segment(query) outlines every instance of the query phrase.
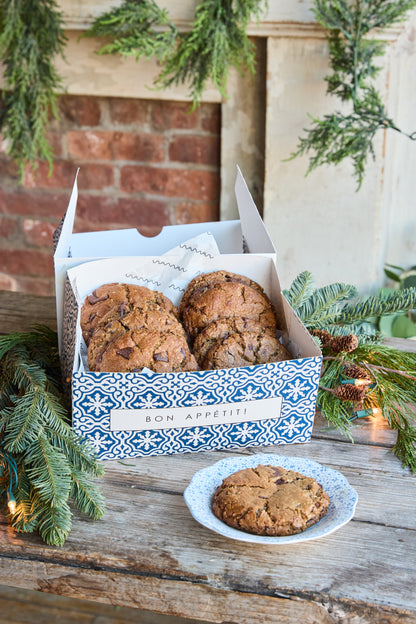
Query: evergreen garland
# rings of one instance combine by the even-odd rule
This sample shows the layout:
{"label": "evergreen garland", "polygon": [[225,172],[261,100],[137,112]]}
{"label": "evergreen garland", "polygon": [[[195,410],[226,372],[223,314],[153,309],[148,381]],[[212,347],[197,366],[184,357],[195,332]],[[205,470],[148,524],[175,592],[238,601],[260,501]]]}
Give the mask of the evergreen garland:
{"label": "evergreen garland", "polygon": [[397,432],[397,439],[393,451],[403,464],[416,473],[416,423],[414,409],[416,402],[416,353],[407,353],[382,344],[382,336],[372,322],[375,317],[416,307],[416,287],[391,292],[387,297],[382,293],[368,297],[358,297],[354,286],[337,283],[320,288],[315,288],[312,274],[306,271],[297,276],[288,290],[282,292],[321,348],[323,355],[323,366],[317,400],[317,405],[323,415],[331,424],[351,437],[351,428],[356,418],[371,417],[374,411],[382,414],[391,429]]}
{"label": "evergreen garland", "polygon": [[95,482],[95,478],[103,473],[93,451],[85,441],[75,434],[69,422],[69,415],[61,389],[61,374],[58,353],[56,332],[38,325],[32,332],[14,333],[0,337],[0,495],[7,495],[11,524],[17,531],[28,532],[37,531],[44,541],[52,545],[62,545],[70,532],[72,513],[69,503],[70,499],[82,512],[97,520],[104,514],[104,500]]}
{"label": "evergreen garland", "polygon": [[120,54],[124,56],[135,56],[137,61],[143,57],[148,59],[155,57],[162,61],[172,51],[176,43],[178,32],[176,28],[169,18],[166,10],[160,9],[154,0],[125,0],[123,4],[103,14],[93,22],[92,26],[84,33],[83,37],[105,37],[110,41],[99,49],[98,54]]}
{"label": "evergreen garland", "polygon": [[154,0],[124,0],[122,5],[98,17],[84,36],[107,36],[111,42],[100,48],[99,54],[118,53],[127,56],[135,55],[136,59],[155,56],[162,64],[161,71],[154,84],[159,88],[167,88],[173,85],[188,84],[194,108],[201,99],[207,81],[210,79],[224,97],[230,66],[240,69],[247,68],[253,72],[255,64],[254,46],[246,34],[247,25],[252,16],[259,16],[263,4],[267,5],[267,0],[201,0],[196,10],[195,19],[189,32],[181,34],[170,21],[166,12],[158,8]]}
{"label": "evergreen garland", "polygon": [[182,35],[177,48],[173,55],[169,56],[156,82],[162,88],[180,84],[188,84],[194,108],[200,100],[207,81],[211,80],[222,96],[226,97],[226,87],[230,66],[254,72],[255,60],[254,44],[250,41],[246,33],[248,23],[252,15],[259,16],[263,0],[202,0],[197,8],[195,19],[189,32]]}
{"label": "evergreen garland", "polygon": [[362,183],[368,156],[374,157],[374,139],[379,130],[392,129],[405,135],[412,140],[416,140],[416,132],[408,134],[398,128],[388,114],[379,93],[374,86],[373,81],[381,69],[376,63],[376,59],[385,53],[385,44],[378,40],[366,38],[368,34],[376,28],[384,28],[404,19],[409,10],[416,7],[416,0],[355,0],[351,3],[347,0],[315,0],[314,14],[319,24],[328,31],[327,39],[329,47],[330,65],[333,73],[325,78],[327,85],[327,93],[334,95],[349,106],[349,111],[329,114],[320,119],[311,117],[312,125],[300,139],[296,151],[290,158],[308,154],[310,158],[307,173],[324,164],[338,164],[346,158],[352,158],[354,173],[359,188]]}
{"label": "evergreen garland", "polygon": [[7,142],[9,155],[18,165],[20,177],[22,178],[25,166],[29,163],[36,169],[36,159],[47,159],[51,171],[52,163],[52,149],[46,137],[46,131],[50,115],[57,117],[57,91],[62,89],[61,81],[52,64],[54,56],[63,54],[66,38],[63,33],[62,17],[54,0],[0,0],[0,60],[4,65],[4,88],[0,102],[0,130]]}

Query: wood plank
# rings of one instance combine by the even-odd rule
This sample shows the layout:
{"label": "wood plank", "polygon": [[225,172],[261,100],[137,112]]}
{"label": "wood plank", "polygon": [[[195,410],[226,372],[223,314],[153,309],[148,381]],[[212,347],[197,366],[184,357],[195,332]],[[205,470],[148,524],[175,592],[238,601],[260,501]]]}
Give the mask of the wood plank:
{"label": "wood plank", "polygon": [[122,607],[118,605],[102,604],[88,600],[82,600],[78,598],[69,598],[37,591],[4,586],[0,586],[0,607],[1,621],[10,624],[48,624],[52,623],[67,624],[127,624],[131,623],[150,624],[197,624],[197,621],[152,613],[134,608]]}
{"label": "wood plank", "polygon": [[[416,481],[410,474],[390,474],[391,457],[371,457],[377,447],[349,447],[339,453],[338,466],[357,490],[359,497],[355,519],[329,536],[299,545],[267,546],[236,542],[216,534],[201,526],[190,515],[181,493],[195,468],[195,456],[176,456],[137,460],[138,471],[134,473],[113,461],[103,482],[108,511],[101,521],[93,522],[76,515],[72,531],[65,546],[59,550],[42,544],[36,535],[14,535],[3,526],[0,537],[1,559],[26,560],[25,579],[7,578],[4,567],[0,572],[0,580],[19,586],[71,595],[65,591],[65,578],[85,569],[106,570],[110,578],[116,573],[128,578],[157,577],[228,590],[274,596],[282,593],[308,596],[321,594],[325,599],[357,600],[416,611],[416,598],[413,588],[416,577],[416,550],[414,508]],[[50,577],[50,566],[63,566],[52,585],[33,586],[33,579],[38,573],[38,564],[46,567]],[[318,444],[300,445],[297,449],[311,454],[318,461],[329,453],[330,443],[323,441]],[[151,469],[159,474],[158,490],[145,486]],[[162,483],[167,491],[160,491],[160,474],[171,476],[171,483]],[[199,463],[203,463],[216,454],[198,454]],[[337,452],[345,445],[339,444],[332,453],[332,461],[336,461]],[[145,609],[154,608],[144,601],[137,606]],[[188,618],[190,613],[183,611],[176,613]],[[183,484],[174,483],[175,476]],[[289,453],[287,445],[283,450]]]}
{"label": "wood plank", "polygon": [[[404,608],[396,609],[390,606],[382,607],[372,603],[366,604],[358,600],[322,599],[318,596],[310,596],[307,591],[299,595],[276,591],[275,595],[256,594],[213,587],[203,583],[192,583],[168,579],[150,578],[145,576],[133,577],[113,572],[109,575],[99,570],[67,570],[57,564],[45,566],[34,562],[33,578],[37,578],[37,586],[43,591],[74,597],[115,604],[122,602],[137,608],[178,615],[182,614],[186,617],[195,617],[213,622],[237,622],[241,624],[254,624],[260,620],[265,624],[284,624],[301,621],[307,624],[334,624],[334,614],[353,614],[355,624],[396,624],[398,616],[403,624],[414,624],[416,620],[415,615]],[[24,566],[21,561],[16,561],[13,566],[17,581],[21,579]],[[4,567],[4,562],[0,560],[0,574]],[[269,592],[273,592],[273,587],[267,587]]]}
{"label": "wood plank", "polygon": [[56,309],[55,298],[10,291],[0,291],[0,333],[9,333],[15,331],[29,331],[36,324],[44,324],[56,330]]}
{"label": "wood plank", "polygon": [[[165,495],[152,504],[153,512],[165,512],[168,504],[170,532],[159,522],[159,537],[156,530],[147,531],[144,525],[138,533],[124,522],[114,523],[112,531],[119,535],[104,543],[96,530],[92,537],[97,551],[93,557],[87,552],[72,561],[70,556],[63,557],[60,550],[49,553],[44,548],[39,558],[27,548],[20,553],[3,551],[0,561],[0,578],[15,586],[69,596],[158,611],[189,618],[196,615],[180,600],[185,591],[197,601],[199,617],[212,621],[210,616],[202,610],[207,594],[221,602],[225,596],[248,594],[263,596],[274,597],[286,596],[305,600],[338,601],[358,601],[371,605],[388,606],[416,613],[414,586],[416,575],[416,549],[414,532],[354,521],[327,537],[300,545],[274,547],[236,542],[210,532],[194,521],[190,522],[181,498]],[[130,552],[114,557],[116,541],[123,544]],[[232,621],[235,614],[225,611],[222,615],[226,621]],[[146,499],[138,495],[139,505],[133,505],[137,513],[140,504],[146,506]],[[131,547],[125,546],[125,542],[133,542]]]}

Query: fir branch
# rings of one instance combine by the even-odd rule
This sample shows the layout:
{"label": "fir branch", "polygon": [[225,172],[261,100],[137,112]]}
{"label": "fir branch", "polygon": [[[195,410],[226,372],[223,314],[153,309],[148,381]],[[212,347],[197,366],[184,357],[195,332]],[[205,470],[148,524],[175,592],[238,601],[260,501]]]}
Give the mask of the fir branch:
{"label": "fir branch", "polygon": [[188,84],[194,108],[200,100],[207,81],[210,80],[223,96],[226,96],[226,86],[231,65],[241,71],[245,68],[254,73],[255,59],[254,46],[246,34],[247,25],[252,15],[259,16],[263,0],[202,0],[198,6],[190,32],[184,33],[174,54],[167,58],[166,63],[156,81],[159,88],[167,88],[173,85]]}
{"label": "fir branch", "polygon": [[333,322],[339,324],[348,324],[374,316],[378,316],[407,310],[416,307],[416,287],[395,291],[386,295],[375,295],[355,301],[344,306],[335,317]]}
{"label": "fir branch", "polygon": [[363,2],[356,0],[352,3],[342,0],[315,0],[314,14],[319,24],[327,30],[330,64],[333,73],[325,78],[327,85],[327,93],[338,97],[341,101],[350,105],[350,111],[346,113],[337,111],[322,118],[311,117],[312,125],[299,140],[296,150],[288,160],[308,154],[309,162],[307,174],[323,164],[336,165],[346,158],[351,158],[358,189],[362,183],[368,158],[375,157],[374,143],[375,137],[379,130],[392,129],[403,134],[412,140],[416,140],[416,131],[409,134],[398,128],[387,112],[379,94],[372,83],[381,68],[374,61],[385,53],[385,43],[365,37],[376,28],[384,28],[404,19],[410,10],[416,7],[416,0],[370,0]]}
{"label": "fir branch", "polygon": [[[58,383],[57,344],[57,333],[38,326],[33,332],[0,336],[0,436],[2,447],[5,451],[12,453],[18,466],[18,481],[14,489],[17,507],[10,520],[16,530],[29,532],[36,530],[48,544],[63,545],[71,527],[71,511],[68,503],[70,499],[84,512],[96,519],[104,514],[104,500],[94,481],[103,471],[92,448],[84,439],[76,435],[69,423],[68,411],[64,401],[62,389]],[[9,485],[0,483],[0,492],[5,492]]]}
{"label": "fir branch", "polygon": [[63,19],[54,0],[21,0],[17,2],[0,2],[0,60],[4,65],[4,88],[0,105],[0,129],[8,146],[8,155],[17,162],[21,179],[28,163],[36,170],[36,159],[46,159],[52,169],[52,149],[47,140],[46,133],[50,115],[57,117],[57,91],[62,89],[61,81],[54,68],[52,61],[56,55],[62,55],[66,39],[63,30]]}
{"label": "fir branch", "polygon": [[339,306],[340,302],[349,299],[357,294],[357,289],[351,285],[340,283],[336,283],[316,289],[308,300],[303,303],[301,307],[296,310],[299,317],[305,324],[308,327],[320,328],[333,323],[338,314]]}
{"label": "fir branch", "polygon": [[169,18],[167,11],[159,8],[154,0],[125,0],[122,5],[107,12],[96,18],[90,28],[84,33],[83,37],[106,37],[110,41],[99,49],[98,54],[111,54],[118,53],[124,56],[135,56],[137,61],[143,57],[147,59],[154,57],[162,61],[168,55],[172,52],[179,32]]}
{"label": "fir branch", "polygon": [[315,290],[313,275],[308,271],[304,271],[297,276],[290,286],[289,290],[283,290],[282,292],[289,304],[295,311],[298,309],[311,297]]}

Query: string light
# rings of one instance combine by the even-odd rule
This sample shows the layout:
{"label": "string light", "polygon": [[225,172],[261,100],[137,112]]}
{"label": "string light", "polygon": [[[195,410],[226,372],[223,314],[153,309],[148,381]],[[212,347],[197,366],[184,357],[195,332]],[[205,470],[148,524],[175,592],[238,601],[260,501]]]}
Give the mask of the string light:
{"label": "string light", "polygon": [[340,380],[339,380],[341,384],[349,384],[357,386],[355,387],[360,387],[367,386],[372,387],[375,385],[371,380],[365,379],[345,378],[341,378],[340,376]]}
{"label": "string light", "polygon": [[9,472],[9,484],[6,492],[7,504],[10,514],[14,515],[16,511],[16,500],[14,496],[13,491],[18,482],[18,477],[17,466],[15,461],[12,456],[5,451],[0,443],[0,462],[2,466],[2,473]]}

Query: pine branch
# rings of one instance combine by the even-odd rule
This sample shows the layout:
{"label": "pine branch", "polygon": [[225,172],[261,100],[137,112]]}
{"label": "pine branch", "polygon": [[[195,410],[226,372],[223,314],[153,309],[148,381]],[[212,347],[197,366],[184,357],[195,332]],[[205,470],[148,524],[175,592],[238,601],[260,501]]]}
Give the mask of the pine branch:
{"label": "pine branch", "polygon": [[208,80],[211,80],[222,95],[226,97],[226,87],[230,65],[240,70],[246,68],[253,72],[255,63],[254,52],[254,46],[250,41],[246,33],[246,28],[252,14],[259,15],[261,7],[262,0],[202,0],[197,8],[195,18],[190,31],[182,36],[175,53],[169,57],[156,82],[161,88],[167,88],[173,85],[188,84],[194,107],[201,98],[203,91]]}
{"label": "pine branch", "polygon": [[295,311],[298,309],[311,297],[315,290],[314,279],[309,271],[304,271],[298,275],[292,283],[289,289],[282,292],[289,304]]}
{"label": "pine branch", "polygon": [[54,0],[21,0],[17,2],[0,2],[0,60],[4,65],[4,89],[0,109],[0,129],[8,146],[8,155],[16,161],[22,179],[25,166],[29,163],[35,171],[37,159],[46,159],[52,169],[52,149],[47,140],[46,133],[50,115],[57,117],[57,91],[62,89],[61,81],[54,68],[52,62],[56,55],[62,55],[66,39],[63,30],[63,19]]}
{"label": "pine branch", "polygon": [[172,52],[179,32],[169,18],[166,10],[160,9],[154,0],[125,0],[121,6],[114,8],[95,19],[91,27],[84,33],[83,37],[105,37],[111,41],[99,49],[98,54],[111,54],[118,53],[124,56],[135,56],[137,61],[143,57],[147,59],[154,57],[162,61],[168,55]]}
{"label": "pine branch", "polygon": [[[374,408],[381,411],[391,429],[397,431],[397,439],[393,451],[405,466],[416,472],[416,354],[399,351],[381,343],[381,336],[368,320],[372,317],[410,309],[416,306],[416,288],[397,290],[387,295],[383,293],[363,298],[356,298],[357,291],[353,286],[337,283],[318,289],[312,289],[313,279],[310,273],[304,272],[295,279],[288,291],[288,300],[315,338],[319,340],[323,355],[323,364],[317,398],[317,406],[327,421],[353,439],[351,432],[357,413],[372,414]],[[302,294],[308,289],[308,296],[305,301]],[[302,302],[300,307],[295,306],[297,301]]]}
{"label": "pine branch", "polygon": [[[68,503],[71,498],[79,509],[95,519],[101,517],[105,511],[103,498],[93,479],[103,473],[94,451],[84,439],[76,435],[69,423],[68,412],[58,380],[57,349],[57,333],[38,327],[32,332],[0,336],[0,433],[1,449],[13,454],[18,467],[18,478],[14,488],[17,507],[11,518],[11,524],[17,530],[27,532],[37,530],[42,538],[49,544],[62,545],[71,529],[71,511]],[[3,484],[0,491],[5,491],[11,484]]]}
{"label": "pine branch", "polygon": [[327,85],[327,93],[338,97],[342,102],[351,104],[349,113],[336,112],[326,115],[322,118],[312,118],[312,125],[299,140],[297,148],[288,160],[305,155],[309,155],[309,164],[306,175],[321,165],[336,165],[349,157],[352,161],[358,190],[362,184],[368,159],[375,157],[374,143],[375,137],[379,130],[392,129],[403,134],[412,140],[416,140],[416,132],[408,134],[397,127],[386,111],[379,94],[372,83],[382,68],[374,61],[385,53],[385,44],[380,41],[366,38],[369,32],[377,28],[384,28],[405,19],[409,11],[416,6],[416,0],[368,0],[364,2],[357,0],[350,3],[345,0],[315,0],[314,14],[319,24],[327,30],[330,64],[333,73],[325,78]]}
{"label": "pine branch", "polygon": [[154,0],[124,0],[121,6],[99,16],[84,36],[108,37],[111,41],[99,50],[99,54],[118,53],[127,56],[157,58],[163,66],[155,82],[156,88],[165,89],[173,85],[188,84],[194,108],[200,100],[209,79],[224,97],[230,67],[234,66],[239,70],[248,69],[253,72],[255,64],[254,46],[245,32],[250,18],[260,15],[262,5],[267,6],[267,0],[201,0],[197,7],[194,21],[189,32],[180,34],[170,20],[166,11],[160,9]]}
{"label": "pine branch", "polygon": [[358,300],[344,306],[335,317],[333,322],[340,324],[347,324],[374,316],[378,316],[407,310],[416,307],[416,287],[395,291],[386,295],[375,295]]}
{"label": "pine branch", "polygon": [[339,303],[358,294],[356,288],[351,285],[339,283],[334,283],[317,289],[301,307],[297,309],[297,314],[307,327],[321,327],[333,323],[338,313]]}

